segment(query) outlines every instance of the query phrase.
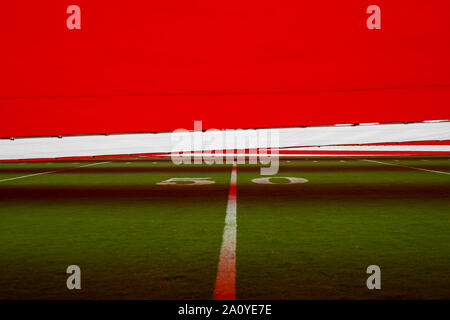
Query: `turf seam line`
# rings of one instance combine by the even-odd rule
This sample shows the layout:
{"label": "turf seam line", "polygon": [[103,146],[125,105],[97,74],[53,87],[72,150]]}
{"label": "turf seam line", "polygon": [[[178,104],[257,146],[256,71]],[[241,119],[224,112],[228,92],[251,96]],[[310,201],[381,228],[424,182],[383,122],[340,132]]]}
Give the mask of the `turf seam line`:
{"label": "turf seam line", "polygon": [[429,172],[434,173],[436,173],[450,175],[450,173],[448,172],[433,170],[416,167],[408,166],[404,165],[394,164],[378,161],[365,159],[362,159],[362,161],[372,162],[387,165],[400,167],[412,169]]}
{"label": "turf seam line", "polygon": [[21,179],[30,177],[53,173],[65,171],[77,169],[91,166],[98,165],[102,164],[109,163],[109,161],[107,162],[102,162],[74,167],[66,168],[55,170],[42,172],[28,175],[15,177],[4,179],[0,180],[0,182],[4,182],[9,181]]}
{"label": "turf seam line", "polygon": [[236,231],[237,227],[236,220],[237,199],[236,195],[237,183],[237,169],[236,164],[233,164],[231,175],[225,221],[222,243],[219,260],[214,296],[214,300],[235,300],[236,256]]}

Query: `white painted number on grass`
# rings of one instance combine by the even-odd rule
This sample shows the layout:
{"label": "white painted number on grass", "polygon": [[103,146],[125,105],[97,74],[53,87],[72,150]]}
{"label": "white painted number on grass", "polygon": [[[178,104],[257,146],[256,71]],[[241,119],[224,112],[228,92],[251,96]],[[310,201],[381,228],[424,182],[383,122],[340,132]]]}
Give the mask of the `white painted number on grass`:
{"label": "white painted number on grass", "polygon": [[70,290],[76,289],[79,290],[81,289],[81,271],[79,266],[75,265],[69,265],[66,271],[67,274],[71,274],[68,278],[66,282],[67,288]]}
{"label": "white painted number on grass", "polygon": [[157,185],[176,185],[185,186],[202,185],[213,184],[216,182],[212,180],[207,180],[212,178],[170,178],[170,179],[160,182],[157,183]]}
{"label": "white painted number on grass", "polygon": [[[308,180],[303,178],[289,177],[263,177],[259,178],[251,179],[253,180],[251,181],[257,184],[295,184],[304,183],[308,182]],[[273,179],[285,179],[289,181],[287,182],[273,182]]]}
{"label": "white painted number on grass", "polygon": [[381,289],[381,271],[379,266],[375,265],[370,265],[372,266],[368,266],[366,272],[367,274],[371,274],[368,278],[366,282],[367,288],[370,290],[376,289],[379,290]]}

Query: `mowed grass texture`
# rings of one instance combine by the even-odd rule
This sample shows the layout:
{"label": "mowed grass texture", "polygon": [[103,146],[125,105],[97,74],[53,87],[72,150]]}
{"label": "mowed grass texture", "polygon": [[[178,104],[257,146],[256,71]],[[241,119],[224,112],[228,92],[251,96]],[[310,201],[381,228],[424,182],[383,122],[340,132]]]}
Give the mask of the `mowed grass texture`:
{"label": "mowed grass texture", "polygon": [[[0,298],[53,299],[115,298],[138,299],[150,298],[161,299],[211,299],[214,286],[228,191],[228,173],[230,166],[221,168],[197,167],[173,167],[168,162],[138,161],[117,162],[1,183],[0,188],[0,268],[2,272],[0,279]],[[211,177],[216,183],[211,185],[191,187],[185,186],[160,186],[155,183],[174,177],[192,177]],[[82,273],[82,291],[69,291],[66,287],[66,268],[70,265],[79,265]],[[34,163],[25,165],[11,164],[1,166],[2,176],[9,175],[8,167],[17,175],[27,174],[27,170],[33,171],[41,165]],[[66,166],[78,166],[86,163],[72,164]]]}
{"label": "mowed grass texture", "polygon": [[[450,293],[450,175],[433,173],[363,161],[343,160],[293,161],[282,166],[278,176],[307,178],[309,183],[292,185],[252,185],[247,182],[259,174],[256,170],[240,170],[238,176],[238,268],[237,295],[244,299],[407,299],[449,299]],[[378,265],[381,269],[381,290],[368,290],[366,286],[366,268],[370,265]],[[430,169],[450,171],[448,160],[409,160],[404,163]],[[377,159],[383,162],[400,165],[404,161]]]}
{"label": "mowed grass texture", "polygon": [[[168,160],[152,158],[132,158],[107,160],[19,163],[1,163],[0,168],[0,299],[212,299],[213,295],[225,217],[231,170],[231,165],[195,165],[175,166]],[[241,165],[237,166],[237,248],[236,299],[450,299],[450,175],[416,170],[403,165],[450,173],[450,160],[446,157],[391,157],[364,158],[397,165],[393,166],[356,159],[312,158],[283,160],[277,177],[295,177],[309,179],[305,184],[255,184],[250,180],[261,177],[258,166]],[[67,290],[65,269],[70,265],[79,265],[82,272],[82,290]],[[368,290],[366,286],[366,268],[370,265],[380,265],[382,290]],[[216,183],[204,185],[158,185],[162,180],[184,178],[208,178]],[[57,172],[8,181],[1,180],[55,170]],[[272,182],[284,183],[288,180],[272,178]]]}

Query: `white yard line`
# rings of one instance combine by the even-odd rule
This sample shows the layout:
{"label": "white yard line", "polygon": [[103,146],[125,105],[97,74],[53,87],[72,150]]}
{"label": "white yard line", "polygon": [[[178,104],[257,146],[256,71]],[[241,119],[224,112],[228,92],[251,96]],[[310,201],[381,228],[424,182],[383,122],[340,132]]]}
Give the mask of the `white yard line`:
{"label": "white yard line", "polygon": [[4,179],[0,180],[0,182],[3,182],[15,180],[22,179],[30,177],[42,175],[47,174],[54,173],[62,171],[70,170],[75,169],[86,167],[103,164],[108,163],[109,163],[109,161],[107,162],[102,162],[84,165],[76,167],[65,168],[51,171],[42,172],[28,175],[15,177],[11,178]]}
{"label": "white yard line", "polygon": [[236,197],[237,177],[237,171],[236,164],[234,164],[232,169],[227,207],[226,211],[225,224],[221,249],[220,254],[214,295],[214,299],[219,300],[235,300],[236,263],[236,230],[237,226],[236,221],[236,213],[237,201]]}
{"label": "white yard line", "polygon": [[361,160],[363,161],[372,162],[387,165],[400,167],[412,169],[429,172],[435,173],[444,174],[450,175],[450,172],[439,171],[415,167],[403,165],[395,164],[384,162],[372,160],[364,159]]}

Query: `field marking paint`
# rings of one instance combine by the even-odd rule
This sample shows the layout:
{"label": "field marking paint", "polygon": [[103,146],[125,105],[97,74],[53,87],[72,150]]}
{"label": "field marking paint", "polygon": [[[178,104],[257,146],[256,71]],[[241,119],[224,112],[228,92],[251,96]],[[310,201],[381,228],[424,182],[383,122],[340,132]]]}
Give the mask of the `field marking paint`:
{"label": "field marking paint", "polygon": [[450,175],[450,172],[446,172],[442,171],[433,170],[421,168],[409,166],[404,165],[394,164],[379,161],[364,159],[361,160],[363,161],[372,162],[387,165],[400,167],[412,169],[429,172],[435,173],[444,174]]}
{"label": "field marking paint", "polygon": [[28,175],[10,178],[0,180],[0,182],[2,182],[16,180],[30,177],[53,173],[65,171],[77,169],[81,168],[86,167],[103,164],[108,163],[109,163],[109,161],[107,162],[102,162],[85,165],[80,166],[76,167],[66,168],[50,171],[42,172]]}
{"label": "field marking paint", "polygon": [[236,232],[237,226],[236,222],[237,194],[237,169],[236,164],[233,164],[231,175],[230,184],[223,236],[219,259],[217,276],[214,294],[214,300],[235,300],[236,263]]}

